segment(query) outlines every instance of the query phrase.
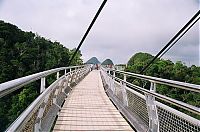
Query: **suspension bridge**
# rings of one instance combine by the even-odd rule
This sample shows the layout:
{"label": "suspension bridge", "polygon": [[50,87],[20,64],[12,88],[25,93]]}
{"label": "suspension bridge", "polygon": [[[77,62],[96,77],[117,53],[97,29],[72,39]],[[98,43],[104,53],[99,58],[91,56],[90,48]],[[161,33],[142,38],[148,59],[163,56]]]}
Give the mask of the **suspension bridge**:
{"label": "suspension bridge", "polygon": [[[156,90],[156,85],[164,85],[179,89],[185,90],[199,94],[200,92],[200,85],[192,84],[159,78],[143,75],[142,74],[151,64],[164,55],[200,18],[199,16],[200,12],[199,10],[191,19],[167,44],[144,68],[139,74],[116,70],[115,68],[108,68],[101,66],[99,70],[92,70],[90,65],[73,66],[69,67],[63,67],[49,70],[27,76],[0,84],[0,98],[1,98],[31,83],[39,80],[41,81],[40,90],[40,94],[21,114],[6,130],[8,132],[23,131],[27,132],[50,131],[122,131],[155,132],[200,132],[200,120],[194,117],[200,116],[200,108],[172,98],[159,94]],[[75,51],[70,60],[68,65],[70,65],[87,36],[107,1],[108,0],[104,0]],[[132,77],[143,81],[147,81],[150,85],[148,89],[133,84],[127,81],[127,77]],[[57,78],[50,86],[46,86],[46,77],[56,74]],[[188,111],[186,113],[182,111]]]}
{"label": "suspension bridge", "polygon": [[[81,65],[83,66],[66,67],[62,67],[38,73],[24,77],[0,84],[0,98],[11,93],[34,81],[41,80],[40,94],[16,120],[5,130],[9,132],[18,131],[67,131],[130,131],[147,132],[145,131],[154,132],[164,132],[168,131],[173,132],[200,132],[200,120],[197,119],[174,108],[171,106],[173,105],[197,115],[200,115],[200,108],[188,104],[168,97],[160,94],[156,92],[156,85],[161,84],[191,91],[192,92],[200,93],[200,86],[176,81],[158,78],[116,70],[113,68],[105,68],[101,66],[99,70],[91,70],[91,65]],[[151,84],[149,90],[142,88],[131,83],[126,80],[128,76],[147,81]],[[45,80],[50,75],[56,73],[57,78],[50,86],[46,87]],[[121,77],[116,76],[118,73]]]}

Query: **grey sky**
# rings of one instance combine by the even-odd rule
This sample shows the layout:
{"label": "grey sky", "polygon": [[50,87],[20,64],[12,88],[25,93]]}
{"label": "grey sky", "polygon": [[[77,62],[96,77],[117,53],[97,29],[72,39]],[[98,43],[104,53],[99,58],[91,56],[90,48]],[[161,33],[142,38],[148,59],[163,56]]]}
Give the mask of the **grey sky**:
{"label": "grey sky", "polygon": [[[109,0],[86,40],[81,48],[84,62],[93,56],[96,56],[101,61],[107,58],[111,58],[116,63],[126,63],[132,55],[138,52],[147,52],[155,55],[184,24],[199,10],[199,0]],[[0,19],[16,25],[23,30],[36,32],[40,35],[52,40],[60,42],[69,48],[73,48],[77,46],[86,30],[94,15],[101,4],[102,0],[43,0],[39,1],[33,0],[0,0]],[[175,60],[181,60],[188,64],[194,64],[199,65],[199,57],[200,59],[199,50],[199,24],[197,24],[163,57]]]}

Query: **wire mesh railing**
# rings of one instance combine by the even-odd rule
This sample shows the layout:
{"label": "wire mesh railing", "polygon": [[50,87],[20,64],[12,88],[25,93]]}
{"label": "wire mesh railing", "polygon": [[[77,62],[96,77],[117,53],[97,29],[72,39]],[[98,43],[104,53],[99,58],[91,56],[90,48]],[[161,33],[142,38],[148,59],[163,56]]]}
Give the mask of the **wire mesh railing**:
{"label": "wire mesh railing", "polygon": [[[109,69],[102,68],[101,73],[104,86],[108,86],[106,91],[108,95],[118,108],[121,112],[133,126],[136,130],[140,131],[161,132],[178,132],[176,131],[184,132],[200,132],[200,120],[187,114],[187,113],[179,111],[179,108],[194,114],[198,116],[200,115],[200,108],[172,98],[162,95],[156,92],[156,84],[160,84],[165,85],[172,86],[180,89],[184,89],[195,92],[198,94],[200,93],[200,86],[198,85],[191,84],[175,81],[164,79],[157,78],[143,75]],[[149,90],[133,84],[126,81],[126,76],[131,76],[138,79],[147,81],[151,84]],[[115,76],[116,72],[117,73],[122,75],[123,79],[121,79]],[[131,118],[136,118],[135,120]]]}
{"label": "wire mesh railing", "polygon": [[[68,96],[69,92],[72,88],[74,86],[89,73],[90,69],[91,68],[87,65],[81,65],[83,66],[64,67],[50,70],[38,73],[17,79],[7,82],[0,84],[0,98],[16,90],[21,88],[26,85],[37,80],[41,79],[40,94],[27,108],[7,129],[6,131],[50,131],[50,130],[59,111],[66,97]],[[57,74],[57,79],[50,86],[46,88],[45,84],[46,80],[45,82],[46,77],[55,73]],[[64,71],[64,75],[60,76],[59,72],[61,72]]]}

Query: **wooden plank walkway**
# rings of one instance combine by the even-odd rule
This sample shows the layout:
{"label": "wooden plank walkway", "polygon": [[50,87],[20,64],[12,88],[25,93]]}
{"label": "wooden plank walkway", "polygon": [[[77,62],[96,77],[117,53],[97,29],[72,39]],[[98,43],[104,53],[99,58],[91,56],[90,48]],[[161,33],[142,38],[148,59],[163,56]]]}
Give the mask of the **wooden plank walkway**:
{"label": "wooden plank walkway", "polygon": [[60,112],[53,131],[133,131],[133,130],[126,121],[121,115],[116,108],[109,99],[104,90],[102,82],[100,75],[100,71],[95,70],[91,72],[74,88],[69,96],[66,100],[62,108],[61,112]]}

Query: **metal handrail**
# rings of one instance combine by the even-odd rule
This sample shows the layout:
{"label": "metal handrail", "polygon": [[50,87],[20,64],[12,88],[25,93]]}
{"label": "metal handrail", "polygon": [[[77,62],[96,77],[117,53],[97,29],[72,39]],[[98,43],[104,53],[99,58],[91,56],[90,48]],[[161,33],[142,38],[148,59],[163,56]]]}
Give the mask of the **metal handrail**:
{"label": "metal handrail", "polygon": [[85,66],[83,65],[79,66],[77,66],[63,67],[49,70],[45,71],[30,75],[20,78],[16,79],[3,83],[0,84],[0,98],[20,88],[32,82],[40,79],[54,73],[64,70],[66,70],[76,68],[80,68]]}
{"label": "metal handrail", "polygon": [[[192,117],[186,114],[172,108],[164,104],[157,101],[155,101],[156,105],[160,106],[165,109],[171,112],[176,114],[177,115],[181,115],[182,118],[183,116],[183,118],[188,120],[192,122],[193,124],[200,125],[199,123],[200,123],[198,119]],[[136,95],[145,100],[145,96],[140,93],[139,93],[132,89],[128,87],[125,88],[132,93],[136,94]]]}
{"label": "metal handrail", "polygon": [[[160,84],[164,84],[169,86],[173,86],[177,88],[187,89],[188,90],[196,92],[200,92],[200,86],[198,85],[197,85],[186,83],[175,81],[164,79],[153,77],[143,75],[127,72],[117,70],[113,70],[114,71],[117,73],[120,73],[126,75],[133,76],[133,77],[145,80],[156,83]],[[110,76],[114,79],[120,81],[124,83],[128,86],[132,88],[136,89],[144,93],[147,93],[152,95],[156,97],[157,98],[172,104],[187,110],[197,114],[200,115],[200,108],[190,105],[181,101],[176,100],[166,96],[160,94],[155,92],[152,92],[146,89],[140,87],[129,82],[125,81],[122,79],[115,77],[112,76],[114,75],[108,74]],[[104,68],[103,68],[101,69],[106,70],[108,70]],[[110,70],[111,70],[113,69],[107,69]],[[169,85],[168,83],[169,81]]]}
{"label": "metal handrail", "polygon": [[[27,109],[23,111],[19,117],[8,127],[6,131],[10,132],[11,131],[16,131],[21,130],[22,127],[24,127],[24,123],[28,121],[33,113],[38,109],[44,100],[50,93],[51,92],[57,88],[56,85],[58,85],[61,80],[69,76],[71,76],[71,74],[74,74],[76,70],[72,71],[70,69],[70,72],[69,72],[64,75],[60,77],[55,81],[39,95],[27,108]],[[88,68],[89,69],[86,65],[81,65],[83,66],[78,66],[66,67],[58,68],[54,69],[39,73],[35,74],[32,75],[34,75],[33,78],[35,77],[37,79],[36,77],[41,78],[46,76],[57,72],[63,70],[76,68],[80,68],[81,69],[76,69],[86,73]],[[30,79],[29,75],[28,77],[27,75],[28,79]]]}
{"label": "metal handrail", "polygon": [[153,92],[152,92],[148,90],[135,85],[131,83],[125,81],[116,77],[114,77],[116,80],[121,81],[131,88],[137,89],[138,90],[144,93],[147,93],[152,95],[156,97],[157,98],[172,104],[187,110],[197,114],[200,115],[200,108],[190,105],[181,101],[176,100],[169,97],[167,97],[163,95]]}
{"label": "metal handrail", "polygon": [[33,101],[25,111],[24,109],[24,111],[10,126],[6,131],[9,132],[18,130],[20,126],[30,118],[32,112],[36,110],[40,105],[49,92],[53,90],[54,87],[55,89],[55,85],[65,76],[63,76],[57,80],[48,87],[50,88],[48,88]]}
{"label": "metal handrail", "polygon": [[192,91],[195,92],[196,92],[200,93],[200,85],[197,85],[188,83],[182,82],[171,80],[159,78],[149,76],[137,74],[136,73],[124,72],[126,71],[112,70],[115,71],[117,73],[119,73],[134,77],[139,79],[146,80],[152,82],[159,83],[157,84],[162,84],[170,86],[179,88]]}
{"label": "metal handrail", "polygon": [[[107,93],[110,98],[118,108],[122,114],[136,129],[138,131],[144,127],[144,131],[148,129],[151,131],[156,131],[168,129],[168,127],[173,128],[169,130],[171,130],[177,127],[181,130],[185,131],[194,129],[198,131],[200,130],[200,121],[196,118],[187,113],[190,112],[195,115],[200,115],[200,108],[189,104],[185,102],[174,99],[158,93],[156,91],[156,84],[162,84],[175,87],[176,88],[186,89],[195,92],[199,93],[199,85],[192,84],[181,82],[164,79],[153,77],[126,72],[112,69],[113,68],[106,68],[102,67],[102,72],[101,72],[105,88]],[[127,82],[127,75],[138,79],[147,81],[151,83],[149,90],[133,84],[131,82]],[[183,109],[187,111],[187,112],[182,112],[173,108],[172,106],[176,106]],[[124,77],[123,78],[116,76],[116,72]],[[175,126],[180,122],[181,127]],[[134,121],[139,119],[139,122]]]}

